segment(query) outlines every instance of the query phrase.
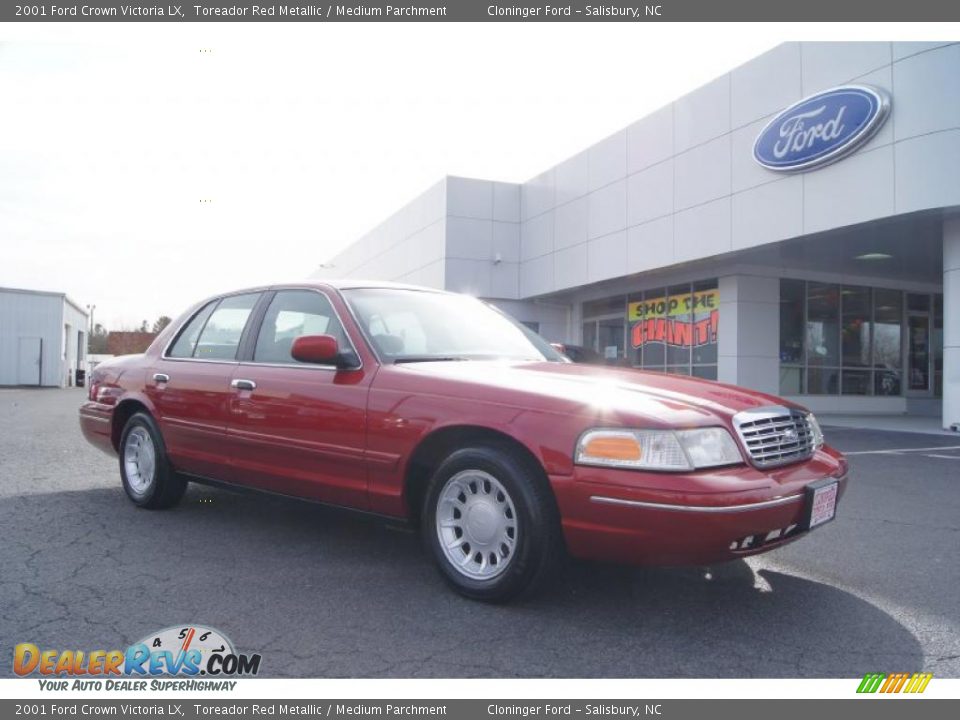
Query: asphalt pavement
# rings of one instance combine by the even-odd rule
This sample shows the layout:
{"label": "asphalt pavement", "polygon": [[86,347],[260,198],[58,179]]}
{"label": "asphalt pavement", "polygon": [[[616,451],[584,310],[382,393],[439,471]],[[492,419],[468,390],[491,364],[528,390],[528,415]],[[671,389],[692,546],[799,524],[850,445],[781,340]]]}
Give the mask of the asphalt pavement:
{"label": "asphalt pavement", "polygon": [[572,562],[547,594],[505,606],[488,606],[462,599],[447,589],[420,546],[419,538],[404,525],[291,500],[237,493],[192,485],[178,509],[159,512],[135,509],[122,492],[116,460],[87,445],[75,419],[83,391],[1,389],[0,406],[0,676],[12,676],[12,646],[23,641],[58,649],[120,649],[163,627],[197,622],[222,630],[241,652],[262,654],[261,677],[861,677],[868,672],[932,672],[937,677],[960,677],[960,437],[826,428],[827,441],[850,454],[852,481],[835,520],[795,543],[759,557],[706,568],[639,568]]}

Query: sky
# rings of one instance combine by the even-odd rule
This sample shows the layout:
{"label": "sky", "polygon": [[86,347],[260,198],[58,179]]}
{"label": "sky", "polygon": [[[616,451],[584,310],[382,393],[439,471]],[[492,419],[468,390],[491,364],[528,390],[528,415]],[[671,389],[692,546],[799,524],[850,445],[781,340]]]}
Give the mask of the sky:
{"label": "sky", "polygon": [[0,286],[62,291],[82,305],[96,305],[95,320],[112,329],[132,328],[161,315],[176,316],[191,304],[216,292],[259,284],[303,279],[347,245],[446,174],[522,182],[786,39],[759,26],[719,34],[714,25],[657,26],[630,24],[207,24],[163,25],[110,23],[7,26],[0,33]]}

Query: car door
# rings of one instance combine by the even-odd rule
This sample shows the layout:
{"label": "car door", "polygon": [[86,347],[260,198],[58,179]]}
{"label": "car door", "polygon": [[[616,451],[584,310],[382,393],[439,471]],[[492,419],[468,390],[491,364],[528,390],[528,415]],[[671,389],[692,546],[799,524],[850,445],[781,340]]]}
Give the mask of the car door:
{"label": "car door", "polygon": [[245,293],[217,299],[200,308],[184,326],[148,372],[146,378],[146,393],[153,404],[169,456],[175,468],[183,472],[226,481],[231,480],[229,456],[226,445],[226,429],[229,409],[228,404],[232,396],[230,384],[238,359],[239,347],[253,310],[262,293]]}
{"label": "car door", "polygon": [[336,337],[341,348],[356,351],[329,297],[318,289],[279,289],[264,301],[265,310],[257,332],[251,335],[245,355],[233,373],[228,432],[236,482],[275,492],[361,509],[368,507],[365,453],[367,396],[374,368],[339,369],[331,365],[306,364],[294,360],[289,351],[297,336],[326,334]]}

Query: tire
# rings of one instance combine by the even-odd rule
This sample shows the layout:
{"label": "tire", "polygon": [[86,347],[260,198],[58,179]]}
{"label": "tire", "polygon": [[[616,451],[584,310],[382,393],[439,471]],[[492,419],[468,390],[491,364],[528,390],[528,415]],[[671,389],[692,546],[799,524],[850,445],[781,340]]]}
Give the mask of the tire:
{"label": "tire", "polygon": [[435,560],[444,579],[459,593],[471,599],[494,603],[507,601],[524,592],[532,593],[554,574],[564,553],[558,513],[554,497],[543,471],[505,446],[481,446],[457,450],[447,457],[436,470],[425,493],[421,529],[424,541]]}
{"label": "tire", "polygon": [[149,414],[138,412],[131,416],[124,427],[120,440],[119,461],[122,483],[128,497],[137,506],[150,509],[163,509],[172,507],[179,503],[185,491],[187,483],[185,479],[174,472],[168,460],[163,440],[155,421]]}

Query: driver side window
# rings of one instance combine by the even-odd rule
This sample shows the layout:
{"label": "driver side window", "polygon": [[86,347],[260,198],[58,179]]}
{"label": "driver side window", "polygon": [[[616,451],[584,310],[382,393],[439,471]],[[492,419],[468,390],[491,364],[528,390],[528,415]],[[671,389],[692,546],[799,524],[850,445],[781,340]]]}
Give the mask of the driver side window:
{"label": "driver side window", "polygon": [[277,292],[268,307],[258,335],[253,358],[254,362],[282,364],[303,364],[292,357],[291,351],[294,340],[302,335],[332,335],[342,347],[349,345],[344,331],[328,298],[319,292],[308,290],[285,290]]}

